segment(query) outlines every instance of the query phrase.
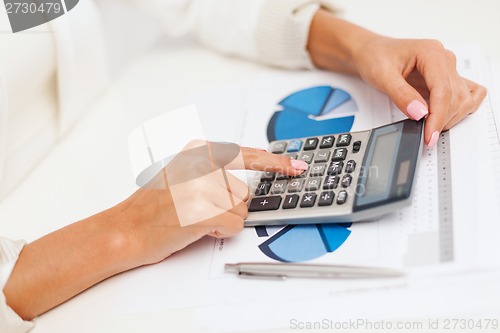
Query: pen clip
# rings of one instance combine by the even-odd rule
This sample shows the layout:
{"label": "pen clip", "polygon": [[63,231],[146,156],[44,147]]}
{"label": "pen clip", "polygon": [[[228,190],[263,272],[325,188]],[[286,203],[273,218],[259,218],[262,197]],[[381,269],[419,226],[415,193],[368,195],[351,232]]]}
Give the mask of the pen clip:
{"label": "pen clip", "polygon": [[240,272],[239,271],[238,276],[245,279],[256,279],[260,280],[264,279],[273,280],[282,280],[280,281],[286,280],[287,277],[284,275],[263,274],[259,274],[247,272]]}

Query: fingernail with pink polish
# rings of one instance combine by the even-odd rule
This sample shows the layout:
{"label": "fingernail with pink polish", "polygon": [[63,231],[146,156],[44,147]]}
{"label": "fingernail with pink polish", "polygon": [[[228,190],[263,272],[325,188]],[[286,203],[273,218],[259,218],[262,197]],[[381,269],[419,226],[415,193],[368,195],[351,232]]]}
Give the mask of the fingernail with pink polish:
{"label": "fingernail with pink polish", "polygon": [[423,103],[418,100],[412,100],[407,107],[407,112],[411,118],[418,121],[424,117],[428,114],[428,111],[426,107]]}
{"label": "fingernail with pink polish", "polygon": [[296,160],[292,159],[290,162],[293,168],[294,168],[297,170],[299,170],[304,171],[308,169],[308,164],[304,161],[300,160]]}
{"label": "fingernail with pink polish", "polygon": [[428,144],[429,147],[432,148],[435,146],[439,138],[439,133],[438,131],[434,131],[432,135],[430,140]]}

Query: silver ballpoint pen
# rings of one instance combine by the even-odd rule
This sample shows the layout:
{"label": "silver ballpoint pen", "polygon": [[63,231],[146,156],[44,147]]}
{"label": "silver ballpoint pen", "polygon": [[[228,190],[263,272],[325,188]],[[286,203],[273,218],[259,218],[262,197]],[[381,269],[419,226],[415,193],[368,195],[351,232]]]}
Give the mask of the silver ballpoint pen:
{"label": "silver ballpoint pen", "polygon": [[351,278],[377,278],[398,277],[405,276],[404,272],[396,269],[372,267],[333,265],[309,264],[285,263],[270,263],[246,262],[245,263],[229,264],[225,264],[225,271],[231,273],[235,273],[244,278],[266,278],[285,279],[289,277],[306,278],[331,278],[336,279]]}

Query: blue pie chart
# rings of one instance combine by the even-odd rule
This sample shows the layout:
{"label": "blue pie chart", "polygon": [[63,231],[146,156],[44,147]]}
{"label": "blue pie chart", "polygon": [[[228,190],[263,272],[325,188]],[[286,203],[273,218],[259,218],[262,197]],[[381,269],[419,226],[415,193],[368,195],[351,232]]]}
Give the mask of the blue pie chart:
{"label": "blue pie chart", "polygon": [[[344,243],[349,236],[351,232],[348,228],[351,226],[351,223],[343,224],[323,224],[301,225],[288,225],[267,239],[266,241],[259,245],[259,249],[268,257],[277,261],[286,262],[302,262],[311,260],[322,256],[327,253],[335,251]],[[267,231],[265,227],[256,227],[257,233],[260,237],[267,237]]]}
{"label": "blue pie chart", "polygon": [[317,86],[296,92],[284,98],[279,104],[283,110],[275,112],[268,123],[267,132],[268,140],[271,141],[289,139],[300,137],[317,136],[347,132],[351,131],[355,118],[354,113],[358,110],[358,106],[350,94],[341,89],[328,86]]}
{"label": "blue pie chart", "polygon": [[[278,103],[282,110],[275,112],[268,123],[267,134],[269,141],[342,133],[351,131],[358,108],[356,103],[349,93],[344,90],[326,85],[307,88],[293,93],[286,97]],[[289,225],[271,235],[266,227],[262,226],[256,227],[257,236],[267,239],[259,245],[259,249],[269,258],[282,262],[302,262],[315,259],[338,249],[347,239],[351,233],[351,223],[332,224],[324,220],[325,224]]]}

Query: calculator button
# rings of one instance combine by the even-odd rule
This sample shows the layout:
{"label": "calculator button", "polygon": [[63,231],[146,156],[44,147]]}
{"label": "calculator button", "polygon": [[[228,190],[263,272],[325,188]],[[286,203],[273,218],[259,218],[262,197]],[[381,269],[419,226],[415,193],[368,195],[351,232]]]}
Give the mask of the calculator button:
{"label": "calculator button", "polygon": [[292,159],[297,159],[298,155],[296,154],[288,154],[284,155]]}
{"label": "calculator button", "polygon": [[346,188],[350,186],[352,181],[352,176],[349,174],[345,174],[342,179],[341,182],[342,187]]}
{"label": "calculator button", "polygon": [[330,155],[330,151],[328,150],[319,150],[316,154],[315,159],[314,157],[314,162],[327,162],[329,159]]}
{"label": "calculator button", "polygon": [[296,192],[300,192],[302,189],[304,185],[305,181],[305,179],[291,179],[293,180],[289,180],[288,191],[289,192],[291,193]]}
{"label": "calculator button", "polygon": [[302,198],[300,205],[301,208],[312,207],[314,206],[316,199],[317,196],[316,193],[305,193]]}
{"label": "calculator button", "polygon": [[322,176],[325,174],[326,168],[326,164],[315,164],[309,168],[311,169],[310,176],[313,177]]}
{"label": "calculator button", "polygon": [[332,158],[332,161],[338,161],[343,160],[346,158],[347,154],[347,149],[345,148],[338,148],[334,150]]}
{"label": "calculator button", "polygon": [[355,153],[359,152],[359,151],[361,147],[361,141],[357,141],[353,143],[353,153]]}
{"label": "calculator button", "polygon": [[300,140],[294,140],[290,141],[287,151],[288,152],[296,152],[300,151],[300,150],[302,146],[302,141]]}
{"label": "calculator button", "polygon": [[351,139],[351,135],[349,134],[342,134],[338,136],[337,147],[342,147],[349,146]]}
{"label": "calculator button", "polygon": [[276,176],[276,180],[281,180],[288,179],[291,178],[287,175],[281,174],[282,173],[277,173]]}
{"label": "calculator button", "polygon": [[279,207],[282,199],[281,196],[268,196],[270,197],[265,197],[253,198],[249,206],[249,211],[251,212],[260,211],[277,210]]}
{"label": "calculator button", "polygon": [[340,191],[337,197],[337,204],[339,204],[340,205],[345,203],[347,199],[347,192],[343,190],[344,191]]}
{"label": "calculator button", "polygon": [[263,182],[259,183],[255,191],[255,195],[257,196],[266,195],[268,194],[271,186],[271,183],[267,182]]}
{"label": "calculator button", "polygon": [[292,209],[296,207],[298,203],[299,197],[299,195],[297,194],[293,194],[291,195],[287,195],[285,198],[282,208],[285,209]]}
{"label": "calculator button", "polygon": [[355,171],[356,166],[356,162],[353,160],[349,160],[346,164],[345,172],[347,173],[351,173]]}
{"label": "calculator button", "polygon": [[271,152],[275,154],[280,154],[284,152],[286,148],[287,145],[286,142],[277,142],[273,144],[273,148],[272,148]]}
{"label": "calculator button", "polygon": [[325,179],[324,186],[323,184],[323,189],[327,190],[329,189],[333,189],[337,188],[339,182],[339,178],[341,178],[337,175],[333,175],[331,176],[327,176]]}
{"label": "calculator button", "polygon": [[299,160],[302,160],[308,163],[309,164],[311,163],[314,155],[314,153],[310,152],[302,152],[299,156]]}
{"label": "calculator button", "polygon": [[331,162],[327,171],[328,176],[329,175],[334,175],[342,173],[343,163],[342,161],[337,161],[335,162]]}
{"label": "calculator button", "polygon": [[280,194],[285,193],[285,192],[287,185],[288,182],[285,180],[279,180],[281,181],[277,181],[273,184],[272,185],[271,190],[271,194]]}
{"label": "calculator button", "polygon": [[305,191],[315,191],[319,189],[321,184],[321,178],[317,177],[319,178],[309,178],[306,182]]}
{"label": "calculator button", "polygon": [[319,197],[318,206],[328,206],[332,205],[334,198],[334,192],[330,191],[324,191],[326,192],[322,192]]}
{"label": "calculator button", "polygon": [[261,181],[273,181],[275,178],[275,173],[273,172],[263,172],[261,176]]}
{"label": "calculator button", "polygon": [[334,141],[335,141],[334,136],[326,136],[321,139],[320,148],[321,149],[329,148],[333,147]]}
{"label": "calculator button", "polygon": [[304,146],[304,150],[312,150],[316,149],[316,148],[318,144],[318,138],[310,138],[306,139],[306,142]]}

